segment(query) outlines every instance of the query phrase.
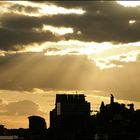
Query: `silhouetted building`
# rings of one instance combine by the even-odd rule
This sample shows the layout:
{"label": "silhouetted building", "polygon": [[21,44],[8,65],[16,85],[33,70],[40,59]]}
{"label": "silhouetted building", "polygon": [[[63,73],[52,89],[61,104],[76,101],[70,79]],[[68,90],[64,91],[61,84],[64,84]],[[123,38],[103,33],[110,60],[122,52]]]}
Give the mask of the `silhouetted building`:
{"label": "silhouetted building", "polygon": [[90,102],[89,104],[86,100],[85,102],[85,98],[84,94],[57,94],[56,96],[56,100],[55,107],[50,113],[50,128],[64,128],[69,129],[82,128],[87,127],[90,119]]}
{"label": "silhouetted building", "polygon": [[46,129],[46,124],[45,119],[39,116],[30,116],[29,118],[28,116],[29,122],[29,129],[32,134],[37,134],[44,133],[44,132]]}
{"label": "silhouetted building", "polygon": [[[114,102],[114,97],[111,93],[110,100],[110,104],[104,105],[104,103],[102,102],[100,107],[100,111],[97,115],[96,124],[96,129],[98,133],[99,131],[102,136],[106,136],[111,140],[121,140],[128,139],[130,140],[135,139],[139,137],[138,133],[136,130],[135,126],[139,127],[138,126],[139,122],[140,122],[138,118],[138,113],[134,111],[134,104],[128,104],[129,108],[126,108],[125,104],[119,104],[118,102]],[[102,137],[101,139],[103,139]],[[135,123],[136,122],[138,123]]]}
{"label": "silhouetted building", "polygon": [[134,108],[133,104],[130,104],[130,107],[131,105],[130,109],[126,108],[125,105],[126,104],[119,104],[118,102],[114,102],[114,97],[111,93],[110,100],[110,104],[104,105],[104,102],[101,103],[100,110],[101,115],[103,118],[111,120],[112,119],[116,119],[114,120],[124,118],[124,116],[126,116],[128,112],[129,114],[130,110],[133,110],[134,112]]}
{"label": "silhouetted building", "polygon": [[0,125],[0,135],[4,135],[4,125]]}
{"label": "silhouetted building", "polygon": [[132,111],[134,111],[134,104],[129,104],[127,105],[131,108],[128,108]]}

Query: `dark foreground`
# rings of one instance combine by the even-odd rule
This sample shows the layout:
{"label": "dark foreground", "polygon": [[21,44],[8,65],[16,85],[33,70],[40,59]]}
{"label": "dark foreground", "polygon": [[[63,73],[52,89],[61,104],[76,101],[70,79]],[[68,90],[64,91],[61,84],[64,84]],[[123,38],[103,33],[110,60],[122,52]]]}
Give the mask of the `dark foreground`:
{"label": "dark foreground", "polygon": [[133,104],[128,104],[128,107],[124,104],[119,104],[118,102],[114,102],[114,98],[111,94],[110,100],[110,104],[105,105],[103,101],[101,104],[100,109],[95,115],[90,115],[91,113],[90,107],[90,103],[85,100],[85,96],[82,94],[56,94],[56,100],[55,107],[50,113],[50,128],[47,129],[45,120],[41,117],[37,116],[32,116],[28,117],[29,121],[29,128],[27,129],[19,128],[21,129],[12,129],[8,130],[1,125],[0,130],[1,135],[9,135],[14,137],[10,139],[27,140],[39,140],[37,139],[46,140],[140,140],[140,110],[135,110]]}

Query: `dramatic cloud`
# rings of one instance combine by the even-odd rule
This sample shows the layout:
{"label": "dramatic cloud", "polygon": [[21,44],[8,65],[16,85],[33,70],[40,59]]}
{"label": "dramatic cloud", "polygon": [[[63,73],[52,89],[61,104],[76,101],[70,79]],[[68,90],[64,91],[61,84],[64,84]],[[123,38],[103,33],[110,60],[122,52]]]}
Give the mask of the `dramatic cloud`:
{"label": "dramatic cloud", "polygon": [[22,13],[35,13],[39,12],[40,7],[39,9],[39,7],[27,6],[22,5],[18,4],[13,5],[15,4],[11,5],[9,10],[11,10],[12,12],[12,10]]}
{"label": "dramatic cloud", "polygon": [[[51,32],[39,33],[36,34],[34,31],[29,32],[23,31],[14,31],[6,29],[0,29],[0,39],[1,37],[0,46],[1,46],[0,49],[5,50],[20,50],[22,47],[22,45],[31,44],[29,43],[43,42],[47,40],[50,41],[50,40],[52,41],[56,41],[59,39],[53,36]],[[16,48],[15,45],[18,45],[19,47],[20,48]],[[21,47],[19,46],[20,44],[21,46]],[[7,40],[8,38],[8,42]]]}
{"label": "dramatic cloud", "polygon": [[39,19],[41,18],[34,17],[30,17],[26,15],[22,15],[10,13],[5,13],[7,14],[3,14],[0,18],[1,23],[2,27],[9,28],[7,29],[20,30],[24,30],[29,31],[27,30],[32,30],[32,28],[38,27],[39,29],[42,25],[42,24]]}
{"label": "dramatic cloud", "polygon": [[[55,16],[56,15],[61,13],[62,14],[79,14],[77,13],[81,11],[77,9],[66,9],[62,7],[57,7],[53,5],[41,4],[36,4],[32,2],[19,2],[19,5],[18,2],[0,2],[3,6],[3,13],[1,13],[0,22],[0,39],[1,37],[0,45],[0,49],[3,50],[16,50],[20,49],[20,45],[22,45],[34,43],[40,43],[44,42],[49,41],[55,42],[59,40],[65,39],[65,37],[59,37],[65,35],[63,34],[73,33],[73,32],[72,28],[64,28],[66,27],[57,28],[50,25],[48,25],[47,21],[44,19],[48,18],[48,17],[47,13],[51,15],[52,13],[52,16],[54,11]],[[44,15],[36,16],[31,15],[34,14],[40,14],[40,13],[42,9],[42,13],[44,13]],[[18,48],[15,47],[15,45],[18,45]],[[53,11],[51,10],[52,7]],[[24,13],[29,13],[27,14]],[[83,13],[78,13],[81,14]]]}
{"label": "dramatic cloud", "polygon": [[94,77],[94,71],[98,70],[94,63],[90,61],[87,57],[88,56],[82,55],[78,56],[74,55],[52,56],[47,56],[43,55],[43,53],[20,53],[18,54],[14,54],[8,55],[4,57],[1,57],[0,61],[1,65],[0,74],[1,72],[0,80],[1,78],[0,84],[0,88],[20,89],[41,88],[54,88],[71,89],[82,88],[88,87],[87,80],[89,84],[90,83],[91,77],[92,72]]}
{"label": "dramatic cloud", "polygon": [[[123,61],[127,57],[122,56],[120,61],[113,59],[108,60],[108,65],[115,65],[114,67],[106,69],[101,70],[96,66],[95,62],[91,61],[87,56],[83,55],[78,55],[46,56],[42,53],[20,53],[18,54],[14,54],[3,56],[1,56],[0,61],[0,74],[1,72],[0,79],[1,79],[0,84],[0,89],[11,89],[28,90],[34,88],[56,89],[63,90],[61,89],[70,90],[84,89],[86,90],[90,89],[91,90],[101,90],[110,91],[110,90],[119,95],[118,97],[122,97],[127,99],[131,99],[133,95],[133,100],[137,100],[139,96],[138,92],[134,91],[140,91],[139,83],[140,67],[139,54],[136,61]],[[132,90],[133,94],[129,94]],[[120,92],[125,91],[122,93]],[[135,97],[134,95],[135,92]]]}
{"label": "dramatic cloud", "polygon": [[[33,43],[37,42],[39,43],[47,41],[51,41],[66,40],[72,39],[84,41],[89,41],[102,42],[106,41],[117,42],[127,42],[125,43],[139,41],[139,33],[140,35],[139,22],[140,16],[138,7],[124,7],[115,2],[94,2],[90,1],[86,2],[70,2],[58,1],[56,2],[49,2],[49,3],[58,5],[60,7],[65,7],[66,9],[75,8],[81,8],[86,12],[83,14],[74,14],[71,12],[68,14],[57,14],[50,16],[46,15],[38,16],[31,16],[23,14],[20,14],[12,12],[6,12],[1,15],[0,20],[1,25],[0,32],[0,39],[1,37],[0,45],[2,50],[6,50],[13,49],[15,45],[20,45]],[[13,7],[15,7],[17,11],[23,11],[27,13],[39,13],[40,6],[37,7],[37,2],[36,4],[28,2],[27,3],[28,6],[21,2],[20,4],[12,3],[9,7],[12,11]],[[40,32],[43,28],[44,25],[49,28],[44,32]],[[60,36],[53,33],[54,30],[61,33]],[[62,29],[69,33],[67,34],[61,34],[63,33]],[[7,2],[5,8],[9,6]],[[41,3],[41,6],[45,5],[45,3]],[[57,10],[57,6],[56,7]]]}
{"label": "dramatic cloud", "polygon": [[23,101],[11,102],[7,104],[5,104],[1,102],[0,105],[0,114],[3,115],[12,115],[23,116],[27,116],[35,114],[42,115],[40,114],[44,115],[44,113],[39,110],[39,105],[38,105],[31,101],[27,100],[21,100]]}
{"label": "dramatic cloud", "polygon": [[[139,20],[140,16],[138,7],[133,8],[127,7],[127,8],[120,5],[115,2],[91,2],[93,1],[87,2],[78,2],[74,3],[68,2],[58,1],[53,3],[66,7],[70,8],[71,7],[82,7],[86,12],[86,14],[79,16],[78,17],[74,15],[66,16],[63,15],[59,16],[59,15],[49,19],[47,19],[48,21],[56,26],[61,25],[70,26],[70,25],[76,29],[74,30],[80,30],[82,34],[78,35],[72,36],[78,39],[87,41],[92,40],[102,42],[102,41],[123,42],[130,42],[139,41],[139,37],[140,31],[138,27],[139,27]],[[129,23],[130,20],[135,20],[134,26],[133,24],[132,27]]]}
{"label": "dramatic cloud", "polygon": [[[15,92],[9,91],[5,92],[0,90],[2,99],[0,99],[0,116],[1,124],[4,124],[6,128],[13,128],[27,128],[29,123],[28,122],[28,117],[32,115],[38,115],[43,117],[46,118],[46,110],[43,110],[42,112],[42,106],[40,106],[40,104],[33,102],[35,101],[29,100],[29,95],[28,98],[24,99],[20,96],[19,98],[19,94],[23,94],[19,91],[13,91]],[[8,97],[4,95],[8,94]],[[13,93],[12,96],[9,94]],[[10,99],[9,97],[10,95]],[[14,97],[15,96],[17,97]]]}
{"label": "dramatic cloud", "polygon": [[39,1],[41,2],[33,1],[35,2],[27,1],[2,1],[1,4],[3,6],[3,10],[1,14],[6,13],[13,13],[25,15],[36,17],[39,17],[45,15],[49,16],[49,15],[66,14],[66,15],[69,14],[83,14],[86,12],[81,9],[77,9],[71,8],[72,9],[67,9],[63,7],[57,7],[57,6],[52,4],[47,1],[48,2],[43,2]]}

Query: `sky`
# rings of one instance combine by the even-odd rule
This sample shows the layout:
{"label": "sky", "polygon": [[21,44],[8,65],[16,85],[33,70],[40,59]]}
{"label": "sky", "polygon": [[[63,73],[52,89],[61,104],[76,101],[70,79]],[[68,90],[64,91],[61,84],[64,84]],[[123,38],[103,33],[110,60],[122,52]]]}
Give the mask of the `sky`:
{"label": "sky", "polygon": [[127,104],[130,103],[135,103],[135,110],[140,108],[140,52],[140,1],[40,1],[0,1],[1,12],[0,13],[0,124],[4,124],[8,128],[20,128],[18,127],[28,128],[28,121],[27,117],[31,115],[39,115],[45,118],[48,126],[49,126],[49,111],[53,109],[55,104],[55,95],[58,93],[82,93],[86,94],[86,100],[91,102],[91,109],[96,112],[99,108],[100,104],[102,100],[109,104],[109,95],[112,94],[115,96],[116,101]]}

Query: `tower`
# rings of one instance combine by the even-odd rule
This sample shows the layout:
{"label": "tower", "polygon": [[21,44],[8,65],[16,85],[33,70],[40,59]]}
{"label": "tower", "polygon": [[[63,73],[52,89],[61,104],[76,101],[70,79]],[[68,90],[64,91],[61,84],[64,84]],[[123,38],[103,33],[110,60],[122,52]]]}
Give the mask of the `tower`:
{"label": "tower", "polygon": [[110,104],[113,104],[114,102],[114,97],[111,93],[110,100]]}

